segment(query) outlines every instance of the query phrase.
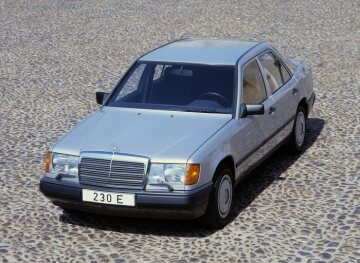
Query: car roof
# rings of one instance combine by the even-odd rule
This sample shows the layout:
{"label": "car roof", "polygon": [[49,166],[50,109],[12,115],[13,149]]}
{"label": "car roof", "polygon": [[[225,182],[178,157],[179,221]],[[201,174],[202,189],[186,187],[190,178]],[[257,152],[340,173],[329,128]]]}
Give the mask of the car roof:
{"label": "car roof", "polygon": [[228,40],[218,39],[181,39],[164,45],[151,51],[140,57],[139,61],[145,62],[159,62],[182,63],[218,65],[236,65],[237,60],[243,55],[261,42],[253,41]]}

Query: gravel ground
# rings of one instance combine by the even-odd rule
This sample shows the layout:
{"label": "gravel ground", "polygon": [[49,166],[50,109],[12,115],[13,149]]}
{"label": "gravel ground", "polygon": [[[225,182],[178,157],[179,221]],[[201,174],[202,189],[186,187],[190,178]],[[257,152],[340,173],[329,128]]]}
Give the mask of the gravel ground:
{"label": "gravel ground", "polygon": [[[360,262],[360,146],[360,111],[359,103],[360,89],[359,44],[360,34],[360,1],[304,1],[222,1],[97,1],[8,1],[0,0],[0,88],[1,92],[0,115],[0,261],[55,262],[79,261],[84,262],[291,262]],[[222,230],[214,231],[206,230],[191,222],[163,221],[139,219],[125,219],[84,214],[69,214],[54,206],[38,191],[39,178],[43,171],[43,154],[56,140],[84,117],[97,109],[94,93],[98,91],[109,91],[135,58],[142,53],[163,43],[180,37],[211,37],[265,40],[272,41],[288,54],[304,57],[312,65],[317,99],[314,111],[309,120],[305,154],[295,157],[288,157],[278,153],[251,174],[236,190],[235,209],[232,222]]]}

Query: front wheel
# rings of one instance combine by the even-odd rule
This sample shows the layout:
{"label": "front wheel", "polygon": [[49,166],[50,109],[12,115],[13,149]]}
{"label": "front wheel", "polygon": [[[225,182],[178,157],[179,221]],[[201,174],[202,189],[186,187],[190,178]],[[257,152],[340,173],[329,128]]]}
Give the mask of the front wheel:
{"label": "front wheel", "polygon": [[293,129],[288,142],[288,151],[293,154],[298,154],[304,151],[304,144],[306,133],[306,116],[304,108],[300,105],[299,107],[296,114],[295,121],[293,127]]}
{"label": "front wheel", "polygon": [[205,214],[202,219],[204,225],[210,228],[220,228],[224,226],[229,222],[230,214],[232,209],[233,201],[233,193],[234,187],[233,174],[232,170],[225,166],[222,166],[217,169],[215,176],[216,179],[212,191],[207,210]]}

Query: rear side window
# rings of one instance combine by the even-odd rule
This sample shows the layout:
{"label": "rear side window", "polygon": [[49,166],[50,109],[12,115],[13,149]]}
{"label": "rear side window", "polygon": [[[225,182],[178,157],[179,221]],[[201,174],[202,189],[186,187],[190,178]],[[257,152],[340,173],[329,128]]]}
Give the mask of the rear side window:
{"label": "rear side window", "polygon": [[287,82],[290,78],[290,76],[288,72],[277,57],[273,54],[273,53],[269,52],[262,55],[259,58],[259,59],[264,71],[264,76],[269,85],[270,88],[272,92],[273,93]]}
{"label": "rear side window", "polygon": [[254,60],[248,64],[244,67],[243,74],[243,103],[248,104],[256,104],[260,103],[266,99],[266,92],[265,87],[261,73],[258,65],[256,61],[257,60]]}
{"label": "rear side window", "polygon": [[290,75],[286,69],[281,63],[280,65],[281,69],[281,73],[283,80],[283,84],[284,84],[290,79]]}

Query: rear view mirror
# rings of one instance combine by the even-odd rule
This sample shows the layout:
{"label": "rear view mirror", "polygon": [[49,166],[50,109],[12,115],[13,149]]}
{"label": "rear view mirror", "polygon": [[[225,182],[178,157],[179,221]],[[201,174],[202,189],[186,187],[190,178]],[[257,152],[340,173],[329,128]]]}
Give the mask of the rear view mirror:
{"label": "rear view mirror", "polygon": [[263,115],[265,111],[264,109],[264,105],[262,104],[246,104],[242,103],[241,105],[240,112],[240,117],[243,118],[247,117],[249,115]]}
{"label": "rear view mirror", "polygon": [[110,93],[100,92],[96,92],[96,100],[98,104],[102,105],[105,101],[107,97],[109,94]]}

